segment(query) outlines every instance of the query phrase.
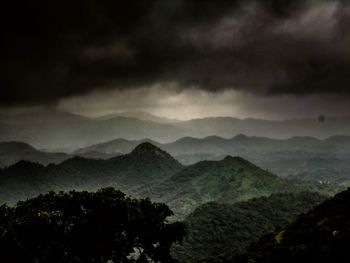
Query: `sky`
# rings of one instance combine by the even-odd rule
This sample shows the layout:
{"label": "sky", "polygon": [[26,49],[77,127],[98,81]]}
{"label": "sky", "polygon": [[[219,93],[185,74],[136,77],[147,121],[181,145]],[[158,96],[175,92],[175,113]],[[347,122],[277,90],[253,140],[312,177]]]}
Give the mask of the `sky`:
{"label": "sky", "polygon": [[235,0],[231,1],[167,0],[110,0],[34,1],[12,1],[0,8],[0,27],[2,38],[0,45],[0,111],[5,113],[41,109],[55,109],[94,117],[115,112],[142,110],[164,117],[180,119],[201,118],[211,116],[231,116],[243,118],[285,119],[311,117],[321,114],[328,116],[350,116],[350,2],[343,0]]}

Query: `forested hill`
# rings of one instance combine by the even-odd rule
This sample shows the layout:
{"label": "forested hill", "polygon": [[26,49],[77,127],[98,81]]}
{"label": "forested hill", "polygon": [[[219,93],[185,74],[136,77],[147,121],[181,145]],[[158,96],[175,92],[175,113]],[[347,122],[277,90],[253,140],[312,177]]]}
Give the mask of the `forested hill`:
{"label": "forested hill", "polygon": [[335,262],[350,262],[350,256],[349,252],[350,242],[350,189],[348,189],[327,200],[306,214],[298,218],[296,222],[272,234],[265,236],[256,244],[243,256],[234,260],[235,263],[247,262],[270,263],[316,262],[324,263]]}
{"label": "forested hill", "polygon": [[276,227],[280,227],[285,226],[295,220],[297,216],[308,211],[327,198],[316,193],[306,192],[300,193],[283,193],[273,194],[267,197],[254,198],[244,202],[240,202],[233,204],[222,204],[213,202],[202,205],[197,208],[184,220],[186,227],[186,234],[182,245],[175,245],[172,250],[174,257],[182,263],[188,263],[203,260],[230,258],[246,249],[251,243],[256,241],[265,234],[274,231]]}
{"label": "forested hill", "polygon": [[45,166],[37,163],[33,163],[26,161],[21,161],[11,166],[0,171],[0,198],[1,202],[11,203],[52,190],[95,190],[104,186],[115,186],[121,189],[131,192],[135,188],[163,180],[182,169],[182,165],[167,153],[148,143],[137,146],[134,151],[129,154],[116,157],[106,160],[98,160],[75,157],[64,161],[58,165],[52,164]]}
{"label": "forested hill", "polygon": [[193,165],[186,167],[169,178],[154,186],[146,187],[140,194],[140,196],[148,195],[157,200],[167,203],[180,217],[184,216],[192,212],[194,208],[202,204],[213,201],[223,203],[232,203],[247,200],[254,197],[267,196],[273,193],[282,192],[300,192],[309,190],[329,194],[334,193],[338,189],[330,186],[289,180],[281,178],[269,172],[258,167],[242,158],[229,156],[219,161],[203,161]]}

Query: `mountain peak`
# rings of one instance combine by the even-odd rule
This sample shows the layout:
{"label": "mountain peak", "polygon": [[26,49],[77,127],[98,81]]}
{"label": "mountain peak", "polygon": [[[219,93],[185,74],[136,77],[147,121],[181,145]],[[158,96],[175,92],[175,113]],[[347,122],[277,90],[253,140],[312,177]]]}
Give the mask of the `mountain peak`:
{"label": "mountain peak", "polygon": [[248,167],[253,168],[262,169],[258,167],[254,165],[254,164],[243,158],[238,156],[232,156],[228,155],[221,161],[226,162],[232,162],[242,167],[248,168]]}
{"label": "mountain peak", "polygon": [[164,156],[171,157],[168,153],[164,151],[159,148],[148,142],[145,142],[140,144],[130,153],[133,154],[152,155]]}
{"label": "mountain peak", "polygon": [[250,162],[243,158],[238,156],[234,156],[228,155],[226,156],[225,156],[223,160],[226,161],[235,161],[239,163],[250,163]]}

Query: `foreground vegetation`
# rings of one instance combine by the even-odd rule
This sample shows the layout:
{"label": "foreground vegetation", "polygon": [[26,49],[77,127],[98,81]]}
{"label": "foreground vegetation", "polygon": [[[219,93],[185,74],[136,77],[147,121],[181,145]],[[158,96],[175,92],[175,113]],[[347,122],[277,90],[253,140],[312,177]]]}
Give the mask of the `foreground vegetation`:
{"label": "foreground vegetation", "polygon": [[168,223],[166,219],[172,215],[172,211],[164,204],[158,203],[153,203],[148,199],[131,199],[121,192],[112,188],[107,188],[94,192],[78,192],[72,191],[68,193],[61,192],[57,194],[53,192],[19,203],[14,207],[0,206],[0,252],[1,262],[35,263],[92,262],[175,262],[170,256],[169,249],[172,243],[181,240],[184,233],[183,225],[177,222]]}

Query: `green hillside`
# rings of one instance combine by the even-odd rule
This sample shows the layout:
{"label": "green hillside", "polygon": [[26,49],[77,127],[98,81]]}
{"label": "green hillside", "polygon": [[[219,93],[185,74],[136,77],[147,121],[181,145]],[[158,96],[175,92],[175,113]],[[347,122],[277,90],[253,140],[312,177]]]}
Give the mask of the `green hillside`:
{"label": "green hillside", "polygon": [[323,203],[304,215],[300,216],[296,222],[274,233],[264,237],[248,251],[245,255],[235,259],[234,262],[282,263],[307,262],[350,262],[349,248],[350,244],[350,188],[327,200]]}
{"label": "green hillside", "polygon": [[141,196],[149,196],[166,203],[175,211],[178,216],[182,217],[192,212],[194,208],[202,204],[214,201],[222,203],[231,203],[243,201],[256,197],[264,196],[268,196],[273,193],[282,192],[297,192],[309,190],[327,194],[332,194],[338,189],[331,186],[287,180],[270,173],[239,157],[234,157],[228,156],[220,161],[203,161],[188,167],[175,174],[168,179],[155,186],[147,188],[140,193]]}
{"label": "green hillside", "polygon": [[324,200],[326,198],[316,193],[306,192],[300,193],[283,193],[273,194],[268,197],[253,198],[248,201],[231,204],[221,204],[214,202],[202,205],[195,209],[184,221],[186,228],[186,235],[182,245],[175,245],[172,250],[174,257],[181,262],[198,262],[196,261],[212,258],[227,258],[232,256],[245,250],[249,244],[257,240],[265,234],[274,231],[276,227],[284,226],[293,221],[299,215],[306,212]]}

